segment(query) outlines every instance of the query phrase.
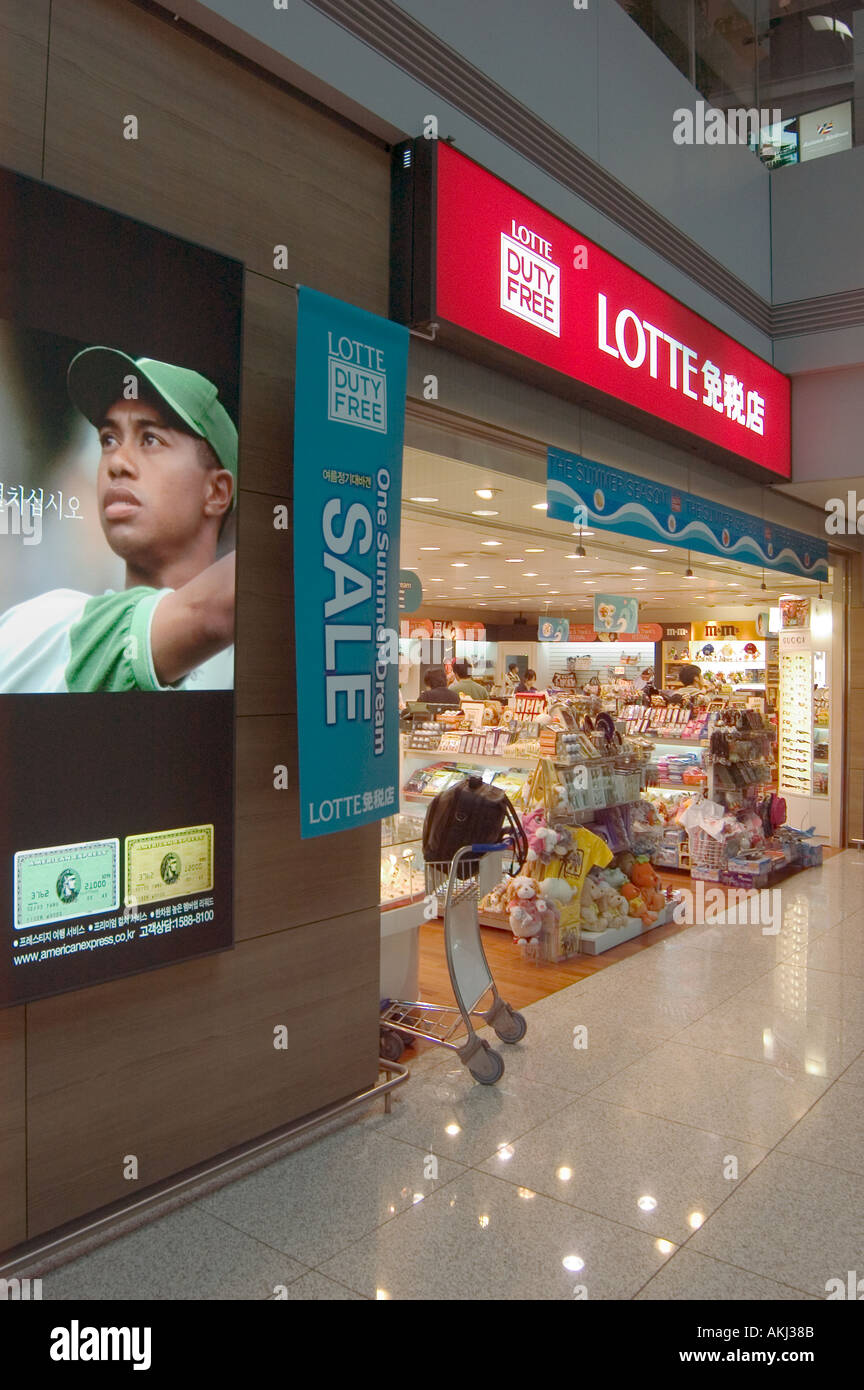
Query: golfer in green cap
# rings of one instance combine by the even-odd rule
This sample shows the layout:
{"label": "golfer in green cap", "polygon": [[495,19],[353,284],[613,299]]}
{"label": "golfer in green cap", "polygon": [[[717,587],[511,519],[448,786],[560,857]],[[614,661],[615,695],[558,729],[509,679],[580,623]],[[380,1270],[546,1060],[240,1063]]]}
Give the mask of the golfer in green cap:
{"label": "golfer in green cap", "polygon": [[97,429],[102,451],[96,480],[100,520],[109,547],[126,563],[125,591],[94,596],[71,590],[54,590],[19,605],[0,616],[0,693],[22,693],[233,688],[235,553],[217,559],[220,532],[236,498],[237,432],[212,383],[193,370],[103,347],[92,347],[76,354],[68,369],[68,390],[74,403]]}

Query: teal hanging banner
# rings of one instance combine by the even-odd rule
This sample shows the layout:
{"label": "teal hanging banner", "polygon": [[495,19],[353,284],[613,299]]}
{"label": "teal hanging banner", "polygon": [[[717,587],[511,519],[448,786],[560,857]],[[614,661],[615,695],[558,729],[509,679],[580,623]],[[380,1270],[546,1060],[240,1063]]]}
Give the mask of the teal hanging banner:
{"label": "teal hanging banner", "polygon": [[569,637],[569,619],[544,616],[538,620],[538,640],[542,642],[554,642],[558,643],[567,642]]}
{"label": "teal hanging banner", "polygon": [[398,699],[399,546],[403,439],[409,330],[303,286],[299,291],[294,446],[294,569],[301,838],[310,838],[360,826],[396,813],[399,800]]}
{"label": "teal hanging banner", "polygon": [[714,556],[723,557],[806,578],[828,580],[828,542],[648,479],[550,447],[547,456],[547,517],[652,540]]}
{"label": "teal hanging banner", "polygon": [[595,593],[594,598],[594,631],[599,636],[614,634],[621,636],[636,636],[639,624],[638,613],[638,600],[634,597]]}

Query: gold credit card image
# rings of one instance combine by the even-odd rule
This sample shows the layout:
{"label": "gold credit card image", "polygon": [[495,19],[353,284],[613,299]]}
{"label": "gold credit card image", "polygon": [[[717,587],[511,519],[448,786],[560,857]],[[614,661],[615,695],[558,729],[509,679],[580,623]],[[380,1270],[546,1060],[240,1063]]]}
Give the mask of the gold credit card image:
{"label": "gold credit card image", "polygon": [[130,907],[177,898],[212,889],[214,885],[214,825],[200,825],[127,837],[125,841],[125,906]]}

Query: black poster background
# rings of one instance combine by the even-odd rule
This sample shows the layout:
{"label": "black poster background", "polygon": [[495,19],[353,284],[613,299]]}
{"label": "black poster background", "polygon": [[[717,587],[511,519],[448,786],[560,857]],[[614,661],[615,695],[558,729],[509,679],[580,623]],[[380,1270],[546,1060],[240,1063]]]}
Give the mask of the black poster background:
{"label": "black poster background", "polygon": [[[90,985],[233,945],[234,691],[0,695],[0,1007]],[[239,420],[243,266],[238,262],[0,168],[0,317],[50,333],[193,367],[214,382],[232,419]],[[125,836],[201,824],[215,826],[214,921],[116,945],[55,957],[30,965],[12,965],[13,942],[43,932],[14,933],[13,876],[14,852],[112,837],[120,838],[121,912]],[[0,537],[0,564],[15,563],[12,537]]]}

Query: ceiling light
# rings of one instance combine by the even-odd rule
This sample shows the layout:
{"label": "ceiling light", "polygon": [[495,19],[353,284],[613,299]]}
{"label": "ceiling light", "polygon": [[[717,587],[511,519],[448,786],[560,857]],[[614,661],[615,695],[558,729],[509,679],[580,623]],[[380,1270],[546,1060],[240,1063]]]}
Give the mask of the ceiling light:
{"label": "ceiling light", "polygon": [[532,504],[532,509],[546,511],[548,507],[548,503],[544,500],[543,502]]}
{"label": "ceiling light", "polygon": [[546,581],[539,581],[538,583],[538,587],[549,587],[550,582]]}
{"label": "ceiling light", "polygon": [[454,590],[460,590],[464,591],[466,587],[467,586],[454,586]]}
{"label": "ceiling light", "polygon": [[545,553],[543,548],[535,548],[525,547],[525,553]]}
{"label": "ceiling light", "polygon": [[524,563],[524,559],[521,557],[514,558],[506,558],[504,563]]}
{"label": "ceiling light", "polygon": [[644,571],[648,569],[648,566],[636,565],[632,565],[629,567],[631,571]]}
{"label": "ceiling light", "polygon": [[467,567],[467,562],[452,562],[450,567]]}
{"label": "ceiling light", "polygon": [[437,583],[444,582],[442,578],[431,578],[426,582]]}
{"label": "ceiling light", "polygon": [[481,544],[488,547],[495,546],[500,546],[504,543],[496,540],[488,540],[481,542]]}
{"label": "ceiling light", "polygon": [[496,589],[504,589],[508,586],[504,585],[494,585],[493,587]]}
{"label": "ceiling light", "polygon": [[560,593],[560,591],[550,589],[550,594],[552,595],[556,595]]}
{"label": "ceiling light", "polygon": [[537,577],[538,572],[523,572],[523,577]]}
{"label": "ceiling light", "polygon": [[473,576],[473,580],[482,580],[489,579],[491,576],[483,575],[477,575]]}
{"label": "ceiling light", "polygon": [[660,553],[668,553],[668,548],[649,548],[647,553],[655,554]]}
{"label": "ceiling light", "polygon": [[686,578],[695,578],[694,572],[691,567],[691,557],[689,549],[687,555],[688,562],[688,566],[684,576]]}
{"label": "ceiling light", "polygon": [[475,496],[484,500],[491,500],[495,494],[496,490],[489,488],[475,489]]}
{"label": "ceiling light", "polygon": [[674,574],[674,572],[666,571],[659,571],[657,575],[666,576],[670,576]]}
{"label": "ceiling light", "polygon": [[497,510],[473,510],[471,514],[478,517],[493,517],[500,514]]}
{"label": "ceiling light", "polygon": [[441,547],[433,546],[427,546],[418,548],[422,551],[439,551]]}
{"label": "ceiling light", "polygon": [[410,501],[420,503],[435,503],[439,501],[438,497],[414,496],[409,498]]}

